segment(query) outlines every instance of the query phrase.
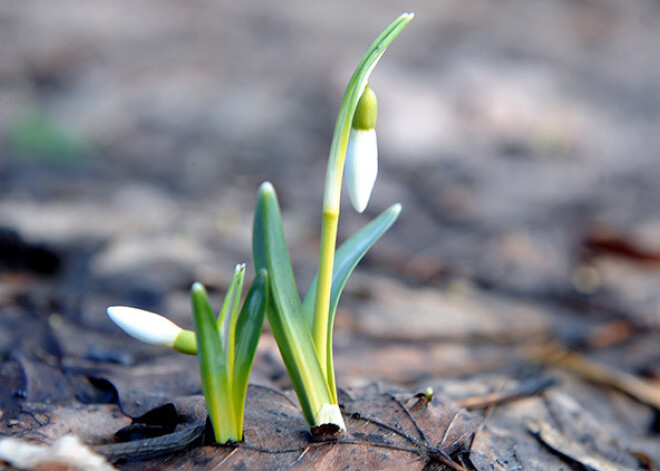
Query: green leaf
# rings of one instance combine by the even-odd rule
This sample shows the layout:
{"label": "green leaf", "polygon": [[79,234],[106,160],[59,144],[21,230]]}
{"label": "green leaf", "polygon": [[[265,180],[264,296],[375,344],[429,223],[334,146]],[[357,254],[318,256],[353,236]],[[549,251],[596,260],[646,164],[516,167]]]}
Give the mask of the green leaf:
{"label": "green leaf", "polygon": [[221,334],[221,341],[226,339],[225,348],[227,354],[228,374],[232,382],[230,385],[233,392],[233,382],[235,361],[236,326],[243,287],[245,269],[245,265],[241,264],[236,267],[235,271],[233,285],[235,281],[235,285],[234,292],[232,301],[231,312],[228,322],[229,325],[225,327],[226,333],[226,338]]}
{"label": "green leaf", "polygon": [[310,332],[304,322],[301,305],[285,240],[279,207],[274,188],[267,182],[260,187],[255,208],[253,232],[253,257],[256,270],[267,269],[270,282],[270,298],[267,309],[268,319],[293,385],[308,423],[312,425],[323,425],[316,423],[316,416],[324,405],[332,403],[331,395],[317,357]]}
{"label": "green leaf", "polygon": [[[216,327],[219,333],[222,345],[225,345],[225,341],[227,336],[226,327],[227,316],[235,302],[234,301],[235,292],[238,284],[242,283],[242,279],[244,275],[244,265],[237,265],[235,268],[232,280],[224,298],[222,306],[216,321]],[[239,299],[240,297],[240,291],[239,293]]]}
{"label": "green leaf", "polygon": [[232,399],[237,415],[236,419],[238,428],[242,430],[243,418],[243,413],[249,377],[260,336],[262,331],[269,292],[269,285],[267,271],[263,269],[258,272],[247,295],[236,324],[236,335],[235,358],[232,391]]}
{"label": "green leaf", "polygon": [[[335,255],[333,269],[329,316],[329,332],[331,332],[335,314],[340,297],[349,277],[359,262],[363,258],[374,243],[391,227],[398,217],[401,211],[400,203],[390,207],[352,236],[339,247]],[[317,276],[315,276],[306,294],[303,305],[303,312],[307,326],[312,329],[317,285]]]}
{"label": "green leaf", "polygon": [[198,349],[198,355],[203,391],[209,415],[213,426],[216,443],[225,443],[229,441],[240,441],[242,437],[242,430],[237,430],[230,392],[230,386],[226,356],[217,330],[213,311],[209,303],[205,288],[199,283],[194,283],[192,289],[193,319]]}

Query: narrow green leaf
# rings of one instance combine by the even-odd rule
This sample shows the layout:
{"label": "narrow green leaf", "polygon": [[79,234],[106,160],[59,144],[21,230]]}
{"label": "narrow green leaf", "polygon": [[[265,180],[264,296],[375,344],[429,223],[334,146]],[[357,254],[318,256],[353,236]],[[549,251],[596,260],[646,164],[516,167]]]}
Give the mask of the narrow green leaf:
{"label": "narrow green leaf", "polygon": [[228,373],[230,380],[230,387],[233,392],[233,383],[235,359],[236,326],[243,287],[245,269],[245,265],[241,264],[236,266],[234,277],[235,284],[234,293],[232,301],[231,313],[228,322],[227,333],[225,347],[227,355]]}
{"label": "narrow green leaf", "polygon": [[262,331],[269,292],[269,287],[267,271],[263,269],[258,272],[247,295],[236,324],[236,337],[235,360],[233,379],[232,393],[238,427],[242,430],[243,418],[243,413],[249,377],[260,336]]}
{"label": "narrow green leaf", "polygon": [[300,314],[301,308],[300,300],[282,226],[281,216],[275,191],[271,184],[267,182],[260,186],[256,207],[254,227],[255,235],[253,241],[253,249],[256,269],[266,268],[269,274],[274,300],[287,312],[287,316],[294,318]]}
{"label": "narrow green leaf", "polygon": [[209,303],[205,288],[199,283],[194,283],[192,289],[193,319],[198,349],[198,355],[203,391],[209,415],[213,426],[216,443],[225,443],[229,441],[240,441],[242,437],[242,430],[236,430],[235,414],[232,406],[226,356],[218,334],[213,311]]}
{"label": "narrow green leaf", "polygon": [[270,298],[267,309],[268,318],[286,367],[308,423],[316,426],[315,420],[323,405],[332,403],[332,399],[316,354],[310,332],[304,322],[300,301],[284,236],[279,207],[274,188],[267,182],[260,187],[255,208],[253,232],[253,255],[256,271],[266,267],[270,283]]}
{"label": "narrow green leaf", "polygon": [[[340,297],[349,277],[359,262],[366,254],[371,247],[393,224],[399,216],[401,209],[400,203],[390,207],[348,239],[337,249],[334,260],[329,315],[329,330],[331,334],[335,314]],[[303,305],[303,312],[307,326],[312,329],[317,285],[317,276],[315,276],[306,294]]]}
{"label": "narrow green leaf", "polygon": [[237,265],[234,271],[233,277],[229,287],[225,295],[222,306],[216,321],[216,327],[220,335],[221,343],[225,346],[226,334],[226,324],[227,316],[232,306],[237,285],[244,271],[243,265]]}

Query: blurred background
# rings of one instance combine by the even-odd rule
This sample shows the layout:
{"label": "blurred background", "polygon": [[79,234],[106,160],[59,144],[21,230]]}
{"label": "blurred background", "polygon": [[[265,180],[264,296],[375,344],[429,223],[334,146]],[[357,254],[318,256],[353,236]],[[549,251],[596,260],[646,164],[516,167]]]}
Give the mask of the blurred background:
{"label": "blurred background", "polygon": [[[397,224],[375,246],[352,277],[337,313],[335,343],[338,384],[349,388],[384,380],[417,393],[429,386],[454,400],[486,394],[547,375],[562,382],[551,395],[497,409],[473,443],[472,462],[488,468],[496,457],[558,470],[564,463],[529,434],[528,421],[564,417],[562,432],[583,443],[584,431],[605,440],[597,453],[606,454],[615,438],[660,461],[657,386],[660,375],[660,67],[660,3],[656,0],[485,0],[321,2],[300,1],[129,0],[0,1],[0,379],[3,435],[29,431],[54,438],[73,426],[86,442],[106,442],[120,426],[112,422],[85,435],[82,404],[120,404],[122,413],[135,418],[170,400],[201,392],[195,361],[129,339],[104,315],[107,305],[125,304],[164,313],[186,328],[191,325],[188,289],[195,279],[206,284],[217,307],[237,262],[250,263],[252,208],[259,183],[270,179],[279,193],[287,238],[300,287],[304,291],[316,270],[323,180],[334,122],[349,76],[375,35],[404,10],[417,15],[384,56],[369,82],[379,97],[380,174],[368,210],[359,216],[344,197],[339,239],[344,239],[393,202],[404,204]],[[654,383],[642,396],[624,387],[626,395],[580,379],[591,366],[577,374],[538,365],[538,348],[552,344],[581,353],[591,361]],[[251,382],[286,390],[289,382],[269,333],[261,338]],[[75,426],[54,421],[50,433],[23,412],[29,404],[75,404]],[[609,460],[632,467],[636,460],[627,449]]]}
{"label": "blurred background", "polygon": [[[418,14],[411,27],[394,43],[370,81],[379,96],[380,177],[367,216],[373,216],[393,202],[402,201],[405,210],[397,226],[375,249],[381,264],[423,282],[450,274],[523,294],[567,293],[574,289],[590,292],[602,287],[604,268],[577,272],[585,239],[620,230],[652,251],[660,248],[659,182],[660,114],[660,5],[655,1],[524,0],[484,1],[320,3],[304,1],[243,3],[219,1],[99,1],[88,4],[32,0],[0,3],[0,221],[29,242],[55,244],[79,257],[81,250],[92,258],[82,264],[96,278],[122,283],[121,290],[156,289],[146,278],[174,277],[177,282],[207,276],[228,277],[235,261],[249,261],[249,238],[254,192],[262,180],[271,180],[279,192],[302,278],[314,271],[323,178],[336,113],[351,71],[376,33],[405,8]],[[341,234],[344,238],[367,219],[349,210],[342,214]],[[659,295],[641,290],[633,300],[658,301]]]}
{"label": "blurred background", "polygon": [[[300,1],[128,0],[26,0],[0,2],[0,299],[5,325],[0,340],[4,353],[16,347],[15,331],[26,309],[37,318],[77,326],[79,332],[115,333],[104,347],[102,339],[69,355],[106,360],[118,342],[129,343],[106,319],[105,306],[125,303],[162,312],[189,327],[188,289],[194,279],[206,283],[217,298],[227,288],[235,263],[250,262],[251,213],[258,184],[270,179],[279,193],[288,241],[301,287],[306,287],[316,268],[323,178],[336,113],[353,68],[377,33],[404,10],[416,11],[416,19],[391,46],[369,82],[379,97],[380,174],[367,214],[356,215],[345,196],[339,231],[342,240],[395,201],[405,208],[395,227],[376,245],[350,283],[338,317],[337,348],[341,382],[351,384],[367,377],[404,382],[432,375],[483,369],[477,354],[484,345],[446,347],[434,342],[433,363],[402,351],[369,350],[370,339],[528,341],[535,338],[571,341],[613,324],[641,343],[595,353],[621,368],[659,378],[660,351],[655,347],[660,317],[660,3],[655,0],[485,0],[321,2]],[[136,357],[112,357],[125,365],[158,351],[144,347]],[[351,365],[359,348],[364,361]]]}

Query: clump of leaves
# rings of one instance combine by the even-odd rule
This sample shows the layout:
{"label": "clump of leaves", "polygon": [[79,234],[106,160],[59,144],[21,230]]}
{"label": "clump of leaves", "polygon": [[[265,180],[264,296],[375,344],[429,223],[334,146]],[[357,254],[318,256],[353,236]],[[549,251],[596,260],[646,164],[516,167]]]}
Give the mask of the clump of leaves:
{"label": "clump of leaves", "polygon": [[182,329],[163,316],[143,310],[121,306],[110,307],[107,311],[112,320],[129,334],[145,342],[171,348],[183,353],[198,355],[203,390],[216,441],[222,443],[242,441],[244,408],[249,377],[262,328],[269,292],[268,275],[264,269],[258,272],[239,312],[240,299],[244,281],[245,265],[238,265],[235,270],[233,279],[218,315],[214,314],[205,289],[201,283],[194,283],[191,292],[195,332]]}
{"label": "clump of leaves", "polygon": [[203,287],[198,282],[193,285],[192,292],[195,333],[183,330],[161,316],[132,308],[114,307],[108,309],[109,316],[127,332],[140,340],[173,348],[181,352],[198,355],[204,395],[217,442],[241,441],[242,437],[243,412],[248,379],[265,313],[268,317],[276,341],[307,421],[313,431],[323,429],[324,433],[345,431],[345,425],[338,403],[332,351],[332,333],[337,306],[343,289],[351,273],[370,248],[395,222],[401,210],[399,203],[392,205],[336,249],[342,179],[345,169],[349,195],[356,210],[361,213],[367,206],[378,172],[376,131],[377,105],[375,93],[368,86],[369,76],[387,48],[413,18],[413,13],[405,13],[391,23],[373,42],[359,63],[347,87],[339,112],[331,145],[325,182],[318,272],[303,299],[300,298],[283,230],[280,209],[274,188],[268,181],[259,188],[254,214],[252,249],[256,277],[239,314],[238,306],[244,278],[244,266],[238,266],[219,315],[215,317]]}
{"label": "clump of leaves", "polygon": [[342,177],[345,166],[348,174],[349,194],[356,210],[362,212],[366,207],[375,181],[377,170],[377,153],[375,129],[377,109],[375,94],[368,88],[368,79],[375,66],[389,45],[413,18],[413,14],[405,13],[395,20],[376,38],[363,57],[348,84],[338,116],[331,146],[326,176],[322,220],[322,230],[318,272],[301,305],[285,241],[277,199],[273,186],[266,182],[260,188],[254,215],[253,256],[256,269],[267,269],[272,278],[270,302],[267,311],[273,332],[308,423],[313,427],[329,424],[342,431],[345,427],[338,405],[332,351],[332,333],[335,314],[340,295],[352,271],[371,246],[396,220],[401,210],[399,203],[394,205],[336,249]]}

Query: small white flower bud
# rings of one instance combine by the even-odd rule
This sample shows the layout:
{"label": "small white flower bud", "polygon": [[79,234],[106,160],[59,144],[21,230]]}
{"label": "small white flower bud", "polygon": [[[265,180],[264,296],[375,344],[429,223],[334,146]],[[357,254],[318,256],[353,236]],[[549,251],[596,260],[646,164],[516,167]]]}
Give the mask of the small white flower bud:
{"label": "small white flower bud", "polygon": [[377,137],[375,129],[377,117],[377,101],[375,93],[367,86],[361,96],[356,109],[350,132],[345,165],[345,175],[350,198],[355,210],[362,213],[366,208],[377,177],[378,169],[378,158]]}
{"label": "small white flower bud", "polygon": [[376,181],[378,172],[378,161],[377,138],[375,129],[365,130],[351,129],[350,134],[345,166],[345,174],[349,196],[354,207],[357,212],[362,213],[366,208]]}
{"label": "small white flower bud", "polygon": [[146,343],[173,348],[178,335],[184,330],[168,319],[158,314],[140,309],[129,307],[119,306],[107,307],[107,312],[110,318],[123,330],[131,336]]}

